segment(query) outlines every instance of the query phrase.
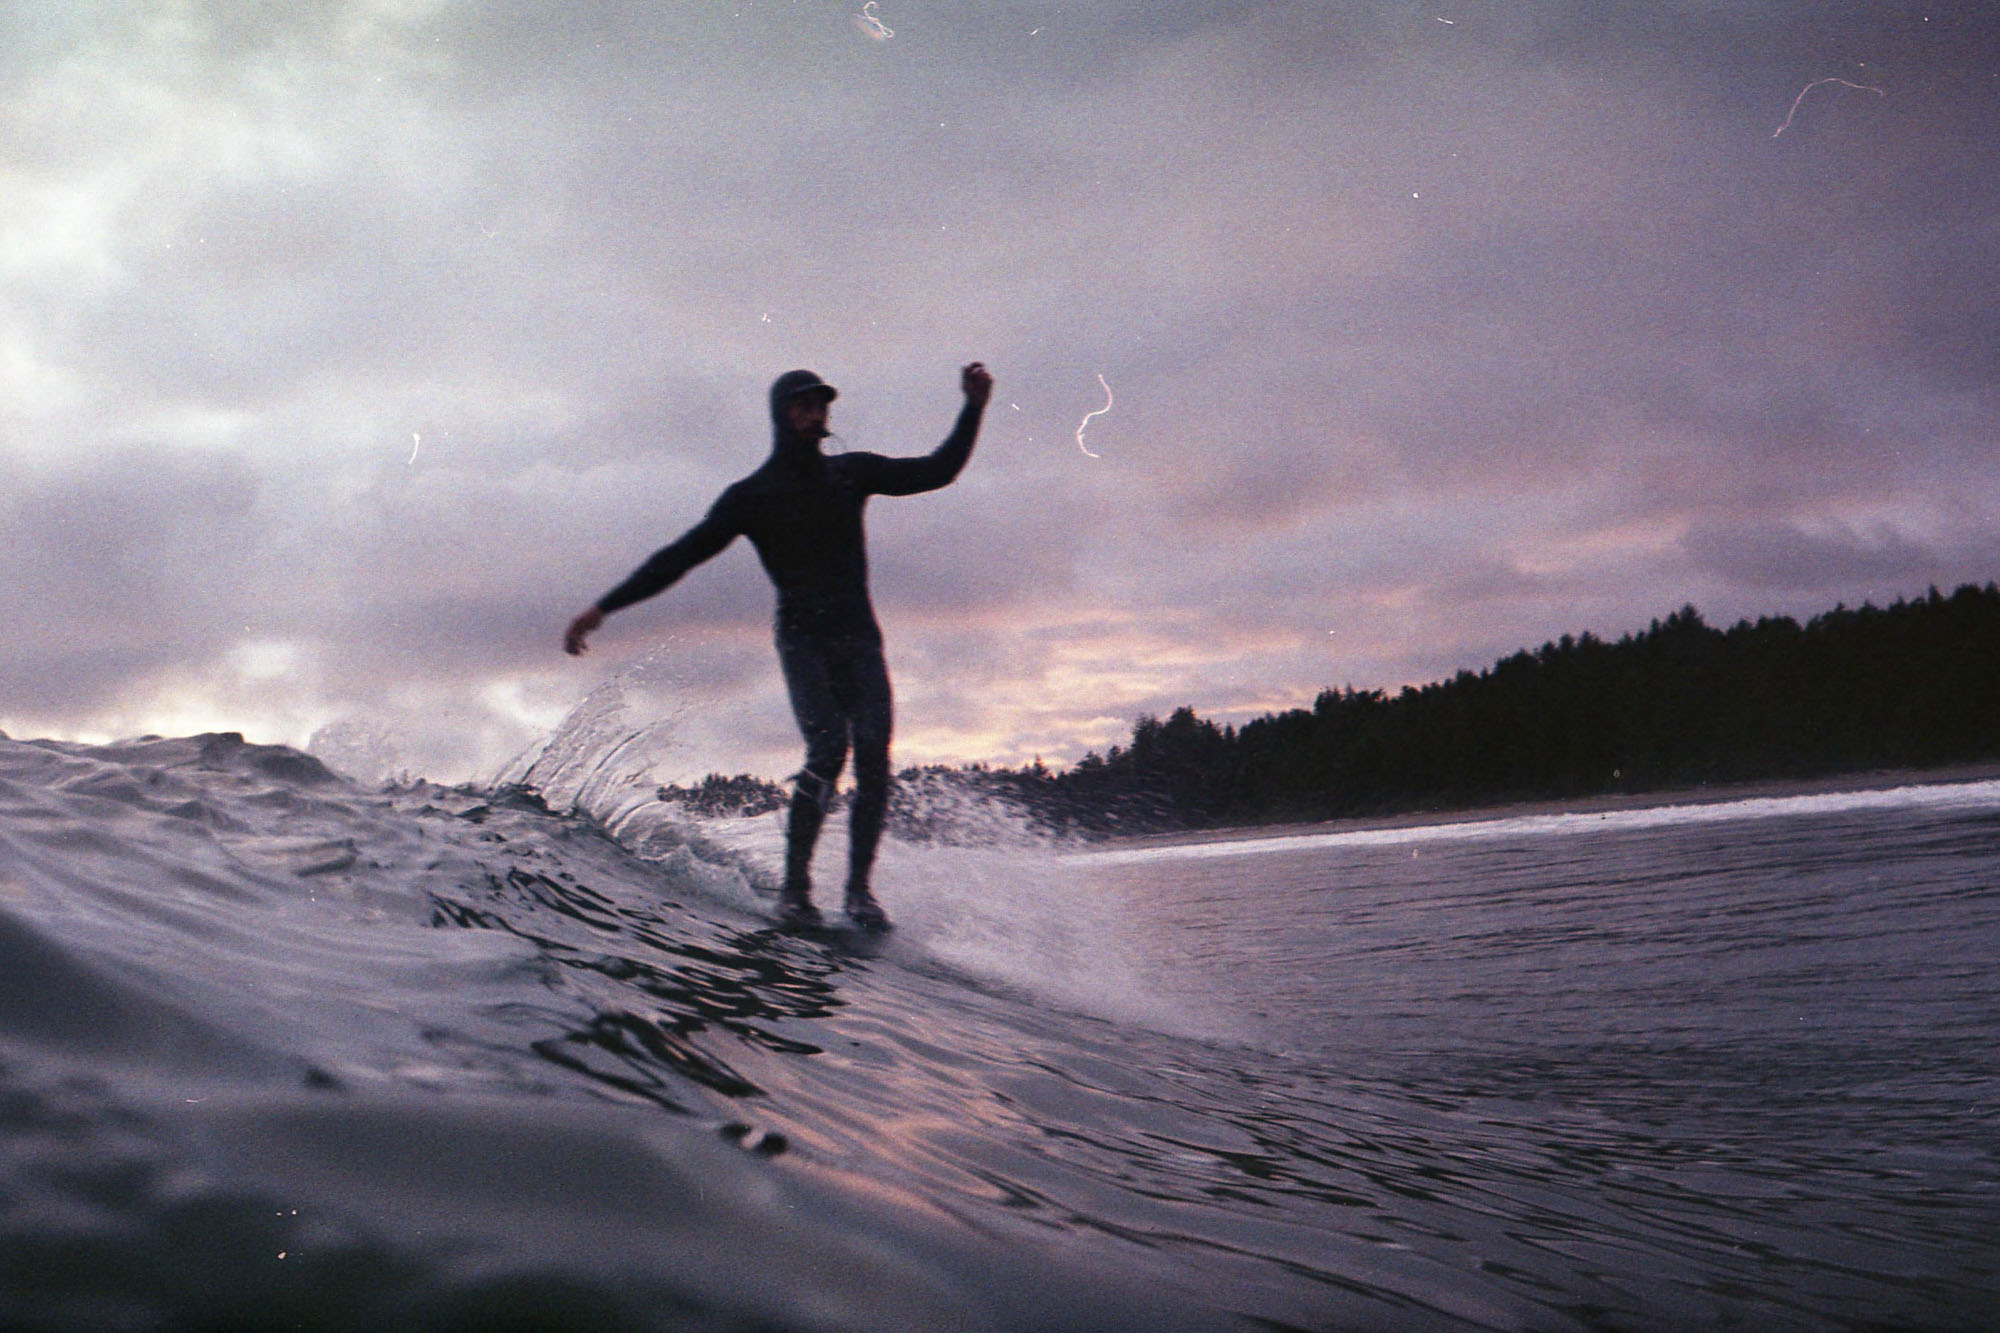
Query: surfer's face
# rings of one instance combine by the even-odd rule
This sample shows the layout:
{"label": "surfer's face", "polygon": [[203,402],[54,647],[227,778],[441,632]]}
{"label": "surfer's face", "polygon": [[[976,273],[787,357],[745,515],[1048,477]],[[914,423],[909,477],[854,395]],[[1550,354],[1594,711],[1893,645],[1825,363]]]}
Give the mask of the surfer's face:
{"label": "surfer's face", "polygon": [[809,392],[796,395],[786,401],[784,408],[785,420],[790,433],[797,437],[813,441],[824,439],[829,435],[828,422],[830,399],[826,394]]}

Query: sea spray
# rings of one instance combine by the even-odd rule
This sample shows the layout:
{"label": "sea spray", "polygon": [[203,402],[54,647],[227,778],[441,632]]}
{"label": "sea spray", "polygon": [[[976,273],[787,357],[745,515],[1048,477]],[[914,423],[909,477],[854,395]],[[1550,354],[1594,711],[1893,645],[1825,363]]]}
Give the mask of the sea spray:
{"label": "sea spray", "polygon": [[[894,946],[900,958],[1063,1007],[1169,1032],[1200,1035],[1215,1029],[1196,1006],[1166,1002],[1130,963],[1132,923],[1060,859],[1071,844],[1036,823],[1023,807],[965,774],[918,769],[900,774],[893,786],[887,834],[877,864],[874,887],[898,924]],[[542,746],[516,760],[500,781],[537,794],[554,812],[574,811],[592,819],[629,851],[657,864],[676,887],[738,910],[762,911],[781,879],[786,813],[716,816],[661,797],[655,769],[677,750],[668,703],[649,688],[658,663],[606,680],[577,705]],[[838,808],[821,836],[814,863],[825,907],[836,906],[848,853],[845,821]],[[667,708],[668,721],[647,720]]]}
{"label": "sea spray", "polygon": [[522,754],[502,772],[496,786],[516,786],[537,794],[552,811],[584,813],[609,828],[647,798],[657,783],[653,768],[674,749],[672,717],[632,706],[627,679],[621,674],[599,684],[574,707],[546,740]]}
{"label": "sea spray", "polygon": [[676,808],[660,800],[660,769],[685,751],[677,726],[691,706],[677,693],[672,655],[662,647],[598,684],[566,714],[549,736],[516,756],[487,784],[498,790],[516,789],[533,795],[555,813],[580,813],[641,854],[666,854],[686,841]]}
{"label": "sea spray", "polygon": [[343,775],[364,786],[379,786],[389,781],[410,777],[410,767],[391,728],[373,717],[352,713],[314,729],[305,746],[306,751]]}

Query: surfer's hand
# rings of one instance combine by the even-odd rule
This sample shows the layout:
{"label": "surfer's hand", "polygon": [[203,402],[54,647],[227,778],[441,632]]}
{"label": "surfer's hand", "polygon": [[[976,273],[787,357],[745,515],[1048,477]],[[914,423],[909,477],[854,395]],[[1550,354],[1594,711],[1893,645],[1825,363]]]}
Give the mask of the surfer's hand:
{"label": "surfer's hand", "polygon": [[990,396],[993,384],[993,377],[980,362],[975,361],[966,365],[962,371],[962,387],[966,398],[971,405],[983,408]]}
{"label": "surfer's hand", "polygon": [[605,613],[593,606],[574,618],[567,629],[564,638],[564,650],[571,655],[580,655],[587,650],[586,638],[603,623]]}

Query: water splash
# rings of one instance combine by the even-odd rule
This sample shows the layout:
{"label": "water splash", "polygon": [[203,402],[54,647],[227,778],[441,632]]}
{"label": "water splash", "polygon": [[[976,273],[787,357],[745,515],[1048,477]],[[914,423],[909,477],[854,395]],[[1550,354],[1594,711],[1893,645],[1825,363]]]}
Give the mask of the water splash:
{"label": "water splash", "polygon": [[517,756],[495,777],[493,786],[519,788],[537,796],[554,812],[583,814],[614,833],[646,807],[658,805],[659,768],[683,748],[677,738],[677,722],[689,707],[661,689],[668,655],[661,649],[599,684],[574,706],[546,739]]}

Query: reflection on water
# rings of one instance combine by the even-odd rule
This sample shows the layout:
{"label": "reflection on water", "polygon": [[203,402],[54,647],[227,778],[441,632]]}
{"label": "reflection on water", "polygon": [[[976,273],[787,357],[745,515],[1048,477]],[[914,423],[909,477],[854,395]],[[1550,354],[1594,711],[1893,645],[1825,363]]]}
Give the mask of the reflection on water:
{"label": "reflection on water", "polygon": [[820,1047],[778,1030],[780,1020],[823,1018],[843,1003],[830,979],[844,966],[836,950],[810,946],[773,930],[717,930],[705,939],[688,938],[685,910],[672,901],[623,903],[564,872],[540,873],[515,866],[502,875],[489,875],[480,904],[438,896],[433,924],[505,931],[533,943],[548,963],[581,975],[577,990],[606,1004],[580,1029],[531,1043],[543,1058],[675,1112],[691,1110],[674,1075],[727,1098],[754,1097],[762,1090],[718,1052],[704,1049],[697,1038],[711,1030],[753,1047],[788,1055],[818,1055]]}

